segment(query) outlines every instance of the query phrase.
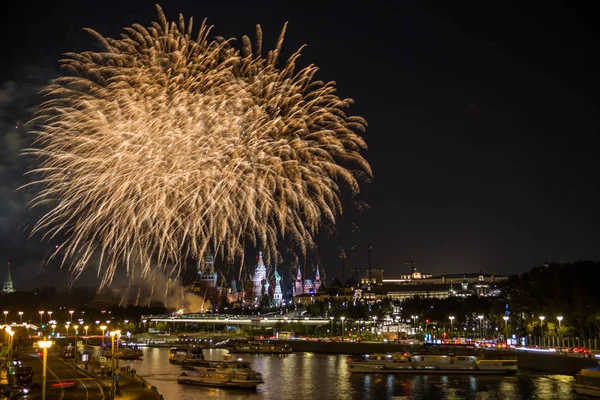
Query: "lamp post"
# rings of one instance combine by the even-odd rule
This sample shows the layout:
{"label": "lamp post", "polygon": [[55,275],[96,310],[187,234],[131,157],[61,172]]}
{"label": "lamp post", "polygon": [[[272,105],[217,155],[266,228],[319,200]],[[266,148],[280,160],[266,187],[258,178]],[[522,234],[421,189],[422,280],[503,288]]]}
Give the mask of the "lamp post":
{"label": "lamp post", "polygon": [[115,350],[116,356],[116,367],[118,370],[119,366],[119,342],[121,334],[121,330],[117,330],[116,333],[116,352]]}
{"label": "lamp post", "polygon": [[544,346],[544,334],[543,325],[545,318],[545,316],[539,316],[539,318],[541,322],[541,339],[542,349]]}
{"label": "lamp post", "polygon": [[84,327],[86,339],[85,340],[85,344],[87,347],[88,343],[88,331],[89,327],[90,326],[86,325]]}
{"label": "lamp post", "polygon": [[450,321],[451,323],[451,327],[450,336],[452,339],[453,331],[453,322],[455,318],[454,316],[449,316]]}
{"label": "lamp post", "polygon": [[57,324],[53,324],[51,325],[52,329],[52,336],[54,336],[56,325]]}
{"label": "lamp post", "polygon": [[559,334],[561,341],[561,347],[564,347],[564,341],[562,339],[561,325],[563,318],[563,316],[558,316],[556,317],[559,323]]}
{"label": "lamp post", "polygon": [[48,350],[52,345],[52,341],[40,341],[39,340],[38,345],[43,351],[43,370],[42,374],[43,378],[42,387],[42,400],[45,400],[46,396],[46,392],[47,370],[47,358]]}
{"label": "lamp post", "polygon": [[70,324],[68,321],[65,325],[66,332],[65,337],[66,343],[65,348],[68,344],[68,333],[70,325]]}
{"label": "lamp post", "polygon": [[70,321],[72,324],[73,313],[74,315],[74,310],[70,310],[69,312],[70,316]]}
{"label": "lamp post", "polygon": [[344,325],[345,317],[341,316],[343,317],[340,317],[342,326],[342,333],[341,340],[343,343],[344,339],[344,335],[345,335],[344,329]]}
{"label": "lamp post", "polygon": [[7,311],[3,311],[4,315],[4,325],[7,325],[7,316],[9,312]]}
{"label": "lamp post", "polygon": [[484,317],[483,315],[478,315],[477,319],[478,318],[480,322],[480,336],[481,340],[483,338],[482,321]]}
{"label": "lamp post", "polygon": [[43,317],[44,311],[40,311],[38,312],[40,316],[40,329],[43,323]]}
{"label": "lamp post", "polygon": [[115,397],[115,365],[114,361],[115,351],[114,340],[116,333],[117,332],[112,331],[108,334],[110,334],[111,340],[111,398],[114,399]]}
{"label": "lamp post", "polygon": [[330,336],[333,337],[333,327],[334,317],[332,316],[333,317],[329,317],[331,322],[331,332]]}
{"label": "lamp post", "polygon": [[[7,374],[11,374],[10,373],[10,368],[12,368],[12,356],[13,340],[13,336],[15,332],[9,327],[7,327],[6,330],[8,342],[8,358],[7,356],[8,367]],[[12,376],[13,375],[9,375],[9,380],[10,378],[11,380],[10,376]]]}
{"label": "lamp post", "polygon": [[18,312],[20,319],[20,324],[24,323],[23,322],[23,314],[25,314],[21,311]]}
{"label": "lamp post", "polygon": [[103,325],[101,326],[100,327],[100,328],[102,332],[102,337],[101,348],[101,352],[103,351],[104,343],[104,333],[107,327],[108,326]]}
{"label": "lamp post", "polygon": [[377,328],[376,325],[377,318],[375,315],[373,318],[372,316],[373,322],[373,330],[375,333]]}
{"label": "lamp post", "polygon": [[78,362],[77,361],[77,356],[76,358],[77,350],[77,337],[79,325],[74,325],[74,335],[75,333],[74,340],[74,363]]}
{"label": "lamp post", "polygon": [[503,319],[505,323],[505,331],[506,343],[508,343],[508,330],[507,326],[509,318],[509,317],[505,315],[504,317],[503,315]]}
{"label": "lamp post", "polygon": [[48,318],[49,322],[49,324],[52,320],[52,315],[53,311],[47,311],[47,312],[49,316]]}

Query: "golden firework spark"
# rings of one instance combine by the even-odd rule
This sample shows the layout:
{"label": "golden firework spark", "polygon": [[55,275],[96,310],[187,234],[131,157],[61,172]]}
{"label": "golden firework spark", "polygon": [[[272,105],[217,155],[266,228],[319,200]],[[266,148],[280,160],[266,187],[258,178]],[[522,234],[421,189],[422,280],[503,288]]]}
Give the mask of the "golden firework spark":
{"label": "golden firework spark", "polygon": [[317,68],[313,65],[296,70],[300,48],[279,69],[277,65],[286,27],[282,30],[275,48],[262,57],[262,30],[257,26],[255,47],[244,35],[241,50],[234,47],[232,39],[208,39],[211,29],[204,21],[193,39],[193,19],[169,23],[158,6],[159,21],[146,28],[137,23],[125,29],[121,39],[106,38],[89,29],[104,50],[67,54],[61,62],[68,74],[55,80],[46,90],[47,101],[40,106],[36,145],[25,152],[38,158],[41,190],[31,205],[52,205],[35,226],[33,232],[44,231],[46,238],[67,237],[62,246],[63,261],[74,259],[72,271],[79,275],[92,255],[99,254],[102,285],[110,283],[119,264],[131,271],[141,265],[142,276],[151,276],[156,268],[177,274],[188,257],[199,259],[210,248],[227,261],[242,258],[246,244],[262,248],[267,258],[278,258],[277,244],[283,240],[306,252],[323,221],[333,222],[342,211],[340,198],[342,186],[354,195],[359,193],[359,180],[372,176],[370,166],[359,152],[367,147],[359,133],[366,129],[365,119],[344,113],[353,100],[338,98],[334,82],[313,81]]}

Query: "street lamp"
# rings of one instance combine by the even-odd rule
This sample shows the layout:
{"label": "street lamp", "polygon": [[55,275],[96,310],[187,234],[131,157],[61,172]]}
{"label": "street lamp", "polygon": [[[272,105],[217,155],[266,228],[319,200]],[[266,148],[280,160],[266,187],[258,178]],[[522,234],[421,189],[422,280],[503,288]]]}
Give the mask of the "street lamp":
{"label": "street lamp", "polygon": [[450,321],[451,323],[451,327],[450,336],[452,339],[453,331],[453,322],[455,318],[454,316],[449,316]]}
{"label": "street lamp", "polygon": [[74,347],[74,363],[78,362],[77,361],[77,356],[76,358],[77,350],[77,337],[79,325],[74,325],[74,335],[75,333],[74,342],[75,346]]}
{"label": "street lamp", "polygon": [[49,316],[49,321],[53,320],[52,319],[52,316],[51,318],[53,311],[47,311],[47,312]]}
{"label": "street lamp", "polygon": [[372,316],[373,322],[373,328],[372,328],[375,334],[377,328],[376,325],[377,318],[375,315],[373,318]]}
{"label": "street lamp", "polygon": [[111,398],[114,399],[115,397],[115,365],[114,360],[115,352],[114,339],[116,334],[115,330],[110,332],[111,342]]}
{"label": "street lamp", "polygon": [[84,327],[86,338],[85,343],[86,347],[88,343],[88,331],[89,327],[90,326],[86,325]]}
{"label": "street lamp", "polygon": [[65,325],[66,333],[65,337],[66,343],[66,347],[68,344],[68,333],[70,325],[70,324],[68,321]]}
{"label": "street lamp", "polygon": [[43,323],[43,317],[44,311],[39,311],[40,319],[40,329]]}
{"label": "street lamp", "polygon": [[116,356],[116,367],[118,370],[119,366],[119,342],[121,334],[121,330],[117,330],[116,333],[116,352],[115,350]]}
{"label": "street lamp", "polygon": [[344,323],[345,317],[341,316],[343,317],[340,317],[342,324],[342,335],[341,340],[343,343],[344,339],[344,333],[345,335],[344,328]]}
{"label": "street lamp", "polygon": [[504,317],[503,315],[503,319],[505,323],[505,329],[506,343],[508,343],[508,335],[507,322],[508,324],[509,317],[505,315]]}
{"label": "street lamp", "polygon": [[51,325],[52,329],[52,336],[54,336],[56,325],[57,324],[53,324]]}
{"label": "street lamp", "polygon": [[480,321],[480,338],[483,338],[482,321],[484,317],[483,315],[478,315],[478,317],[477,317]]}
{"label": "street lamp", "polygon": [[559,323],[559,333],[561,340],[561,347],[564,347],[564,340],[562,340],[561,324],[563,319],[563,316],[558,316],[556,317]]}
{"label": "street lamp", "polygon": [[52,341],[40,341],[39,340],[38,345],[43,351],[43,372],[42,395],[42,400],[45,400],[46,396],[46,391],[47,369],[47,358],[48,350],[52,345]]}
{"label": "street lamp", "polygon": [[102,337],[101,348],[101,352],[103,351],[104,345],[104,333],[107,327],[108,326],[103,325],[101,326],[100,327],[100,328],[102,332]]}
{"label": "street lamp", "polygon": [[331,322],[331,335],[329,336],[333,337],[333,327],[334,317],[332,316],[333,317],[329,317]]}
{"label": "street lamp", "polygon": [[7,311],[3,311],[4,315],[4,325],[7,325],[7,316],[9,312]]}
{"label": "street lamp", "polygon": [[541,322],[541,337],[542,341],[541,342],[542,346],[541,346],[543,349],[544,345],[544,336],[543,325],[545,318],[545,316],[539,316],[539,318]]}
{"label": "street lamp", "polygon": [[72,322],[73,314],[74,314],[74,310],[70,310],[69,312],[70,316],[70,322]]}
{"label": "street lamp", "polygon": [[[9,327],[6,328],[6,332],[8,335],[8,345],[9,343],[8,350],[8,355],[7,359],[9,367],[9,369],[12,367],[12,356],[13,340],[13,336],[15,332]],[[7,372],[8,373],[11,371],[9,370]]]}
{"label": "street lamp", "polygon": [[25,314],[21,311],[18,312],[20,319],[20,324],[22,324],[23,318],[23,314]]}

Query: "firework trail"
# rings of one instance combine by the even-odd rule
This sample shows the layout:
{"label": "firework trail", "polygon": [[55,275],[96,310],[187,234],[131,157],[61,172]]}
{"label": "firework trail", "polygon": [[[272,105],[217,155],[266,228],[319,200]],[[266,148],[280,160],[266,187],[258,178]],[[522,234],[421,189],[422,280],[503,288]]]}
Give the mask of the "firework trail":
{"label": "firework trail", "polygon": [[277,63],[286,27],[282,29],[275,48],[262,57],[262,31],[257,25],[255,47],[247,36],[243,36],[241,49],[234,48],[234,39],[208,39],[211,29],[204,21],[193,39],[193,19],[168,22],[158,6],[159,21],[146,28],[137,23],[125,29],[120,39],[106,38],[88,29],[104,49],[98,52],[68,53],[61,62],[67,73],[50,84],[36,119],[36,144],[25,152],[40,160],[36,170],[41,188],[31,206],[46,205],[50,207],[35,225],[33,233],[43,231],[45,239],[66,238],[55,254],[72,263],[72,273],[79,275],[92,255],[99,254],[98,275],[102,277],[102,286],[111,283],[117,266],[125,266],[129,274],[138,269],[143,277],[153,277],[157,270],[178,275],[188,258],[199,260],[210,249],[227,261],[243,259],[245,245],[263,248],[266,259],[278,258],[277,243],[286,242],[305,252],[322,222],[333,222],[342,211],[340,197],[343,187],[354,195],[360,192],[359,183],[370,178],[372,169],[359,152],[367,147],[360,135],[367,125],[361,117],[347,116],[344,110],[352,104],[352,99],[339,99],[333,82],[312,81],[317,69],[314,65],[296,71],[300,48],[279,68]]}

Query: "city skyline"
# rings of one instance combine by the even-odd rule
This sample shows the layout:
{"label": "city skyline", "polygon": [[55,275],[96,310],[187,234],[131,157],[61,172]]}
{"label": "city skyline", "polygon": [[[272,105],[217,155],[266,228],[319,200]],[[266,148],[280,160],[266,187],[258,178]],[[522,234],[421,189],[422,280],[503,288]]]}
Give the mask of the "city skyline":
{"label": "city skyline", "polygon": [[[419,268],[435,274],[487,271],[502,274],[520,273],[546,261],[566,262],[600,258],[595,228],[600,220],[596,207],[600,198],[598,176],[598,113],[594,93],[593,26],[584,9],[552,8],[530,6],[491,8],[405,5],[396,7],[380,4],[362,8],[320,6],[317,10],[288,6],[248,5],[237,3],[195,5],[175,2],[162,5],[169,19],[175,19],[178,13],[214,24],[213,34],[231,38],[253,33],[255,23],[262,24],[266,49],[274,45],[283,23],[289,21],[283,52],[288,55],[304,44],[301,65],[317,64],[319,79],[336,81],[339,93],[356,101],[349,113],[365,117],[370,126],[363,136],[369,148],[363,155],[372,166],[374,178],[361,197],[371,208],[361,215],[347,206],[337,241],[324,234],[319,239],[319,255],[310,259],[309,268],[321,265],[328,280],[341,276],[337,255],[341,246],[346,251],[346,278],[352,268],[368,268],[366,245],[373,244],[373,267],[393,276],[409,271],[406,260],[426,261]],[[136,23],[146,25],[156,18],[152,2],[109,3],[86,5],[70,2],[44,5],[32,11],[15,4],[6,15],[27,15],[29,23],[13,17],[3,25],[6,50],[1,57],[6,68],[0,75],[0,127],[1,131],[0,260],[11,263],[14,281],[37,281],[63,285],[67,275],[55,272],[57,266],[42,267],[41,260],[55,243],[41,241],[40,235],[28,238],[35,214],[24,207],[31,195],[14,190],[27,181],[21,175],[32,162],[17,156],[27,142],[24,124],[39,101],[33,95],[57,73],[58,61],[63,53],[91,48],[95,44],[82,28],[91,27],[106,36],[117,37],[123,27]]]}

